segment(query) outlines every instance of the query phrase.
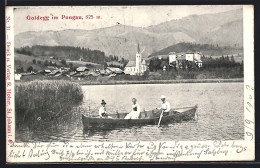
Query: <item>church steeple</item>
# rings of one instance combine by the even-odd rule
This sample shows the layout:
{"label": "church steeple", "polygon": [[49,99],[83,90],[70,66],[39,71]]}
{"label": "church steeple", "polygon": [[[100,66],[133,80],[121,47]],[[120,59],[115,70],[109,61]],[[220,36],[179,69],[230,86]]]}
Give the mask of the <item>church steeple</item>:
{"label": "church steeple", "polygon": [[140,53],[140,50],[139,43],[138,41],[137,52],[138,53]]}
{"label": "church steeple", "polygon": [[136,61],[136,73],[137,75],[141,75],[142,71],[141,73],[141,62],[142,58],[139,45],[139,41],[137,46]]}

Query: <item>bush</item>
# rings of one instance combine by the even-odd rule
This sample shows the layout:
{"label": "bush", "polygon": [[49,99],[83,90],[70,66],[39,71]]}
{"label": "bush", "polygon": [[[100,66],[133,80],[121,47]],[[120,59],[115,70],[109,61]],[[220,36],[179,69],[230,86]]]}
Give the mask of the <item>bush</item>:
{"label": "bush", "polygon": [[202,74],[200,74],[196,76],[196,79],[206,79],[206,75]]}
{"label": "bush", "polygon": [[39,59],[37,62],[38,65],[42,65],[42,63]]}
{"label": "bush", "polygon": [[49,66],[49,61],[47,60],[44,61],[44,66]]}
{"label": "bush", "polygon": [[27,69],[27,72],[29,72],[33,71],[33,67],[31,66],[30,65]]}
{"label": "bush", "polygon": [[66,61],[67,60],[63,59],[60,61],[62,65],[66,66]]}
{"label": "bush", "polygon": [[34,63],[32,64],[36,64],[36,60],[34,58],[32,62]]}
{"label": "bush", "polygon": [[15,104],[16,124],[18,128],[28,126],[30,130],[31,128],[35,129],[39,128],[39,120],[44,121],[49,123],[49,126],[55,124],[66,117],[69,119],[72,108],[77,105],[81,103],[83,99],[83,92],[79,84],[74,83],[69,81],[59,80],[55,80],[51,81],[49,80],[45,80],[41,81],[35,80],[35,81],[20,83],[16,84],[15,89]]}

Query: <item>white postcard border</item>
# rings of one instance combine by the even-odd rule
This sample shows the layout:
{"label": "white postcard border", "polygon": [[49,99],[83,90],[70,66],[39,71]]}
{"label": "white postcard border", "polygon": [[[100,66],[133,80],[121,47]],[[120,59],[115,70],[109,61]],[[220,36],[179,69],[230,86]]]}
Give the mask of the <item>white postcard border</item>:
{"label": "white postcard border", "polygon": [[[14,7],[6,7],[6,28],[10,25],[10,30],[6,30],[6,45],[10,45],[10,50],[6,54],[6,75],[11,77],[6,78],[6,90],[10,89],[10,93],[7,92],[6,97],[10,100],[10,104],[6,104],[6,150],[7,162],[13,163],[16,162],[99,162],[140,162],[144,161],[148,162],[159,161],[251,161],[255,159],[255,122],[254,115],[255,111],[254,90],[254,22],[253,5],[243,5],[244,59],[244,120],[245,140],[221,141],[222,140],[208,141],[156,141],[124,142],[60,142],[38,143],[18,143],[14,142],[15,138],[15,132],[14,79],[14,36],[13,29],[14,25],[13,18],[13,11]],[[8,65],[11,65],[11,73],[8,75]],[[11,17],[8,22],[7,17]]]}

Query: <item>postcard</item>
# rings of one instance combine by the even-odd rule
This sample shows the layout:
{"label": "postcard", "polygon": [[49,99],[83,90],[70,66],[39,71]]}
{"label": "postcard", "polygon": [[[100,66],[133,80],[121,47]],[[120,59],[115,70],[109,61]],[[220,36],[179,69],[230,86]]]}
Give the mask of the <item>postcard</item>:
{"label": "postcard", "polygon": [[7,163],[82,162],[163,162],[186,161],[254,161],[255,154],[254,41],[254,5],[148,5],[140,6],[6,6],[6,150]]}

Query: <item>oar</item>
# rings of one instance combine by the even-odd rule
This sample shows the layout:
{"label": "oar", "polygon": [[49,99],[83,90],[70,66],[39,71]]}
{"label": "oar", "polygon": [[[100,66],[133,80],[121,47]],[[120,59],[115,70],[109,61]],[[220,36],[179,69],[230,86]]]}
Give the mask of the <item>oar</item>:
{"label": "oar", "polygon": [[160,116],[158,124],[158,129],[160,127],[160,123],[163,116],[164,109],[163,111],[162,109],[162,112]]}

